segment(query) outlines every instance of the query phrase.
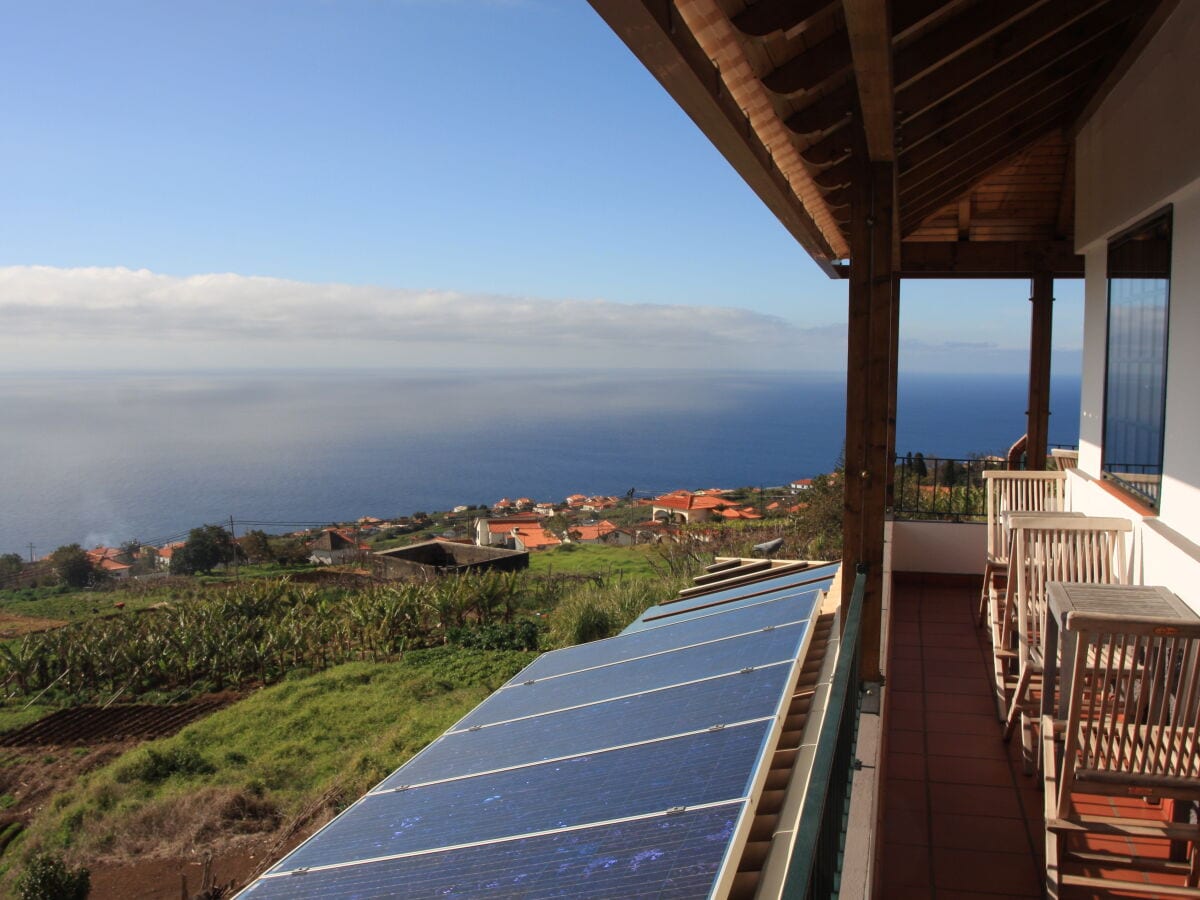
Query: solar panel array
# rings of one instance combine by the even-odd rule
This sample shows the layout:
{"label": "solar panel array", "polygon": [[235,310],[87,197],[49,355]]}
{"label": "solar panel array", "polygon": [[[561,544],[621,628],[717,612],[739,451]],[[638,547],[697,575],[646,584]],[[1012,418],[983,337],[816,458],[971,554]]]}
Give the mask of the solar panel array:
{"label": "solar panel array", "polygon": [[828,588],[836,567],[764,578],[732,587],[717,583],[712,590],[651,609],[618,637],[543,654],[463,719],[245,889],[245,898],[524,897],[710,896],[744,840],[750,815],[808,637],[819,591]]}

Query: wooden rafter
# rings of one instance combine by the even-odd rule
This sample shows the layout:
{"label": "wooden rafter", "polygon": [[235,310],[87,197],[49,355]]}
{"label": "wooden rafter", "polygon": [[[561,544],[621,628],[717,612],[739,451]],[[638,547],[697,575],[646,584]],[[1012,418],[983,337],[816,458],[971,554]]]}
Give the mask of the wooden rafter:
{"label": "wooden rafter", "polygon": [[1020,19],[1010,27],[992,36],[977,47],[976,52],[956,56],[936,69],[931,75],[899,88],[896,97],[898,116],[903,121],[920,114],[964,90],[991,73],[1001,69],[1016,57],[1078,22],[1094,12],[1104,20],[1105,10],[1119,18],[1129,17],[1128,7],[1120,3],[1107,4],[1102,0],[1058,0],[1038,16]]}
{"label": "wooden rafter", "polygon": [[759,0],[735,16],[731,20],[735,28],[747,35],[755,37],[764,37],[780,31],[789,32],[793,31],[834,4],[837,0]]}
{"label": "wooden rafter", "polygon": [[868,156],[871,161],[891,161],[895,158],[894,100],[891,28],[887,0],[843,0],[843,4],[856,83]]}
{"label": "wooden rafter", "polygon": [[927,111],[924,115],[912,117],[900,127],[904,150],[910,150],[940,133],[943,129],[984,108],[1010,103],[1031,92],[1040,92],[1061,79],[1105,58],[1111,51],[1111,43],[1104,38],[1113,36],[1110,28],[1091,35],[1082,43],[1065,52],[1061,41],[1048,41],[1035,46],[1000,69]]}

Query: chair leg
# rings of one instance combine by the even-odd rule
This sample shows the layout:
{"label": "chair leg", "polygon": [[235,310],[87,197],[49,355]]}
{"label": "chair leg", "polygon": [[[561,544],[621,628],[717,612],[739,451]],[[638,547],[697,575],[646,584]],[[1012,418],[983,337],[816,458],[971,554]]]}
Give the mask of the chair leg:
{"label": "chair leg", "polygon": [[1018,682],[1009,706],[1003,737],[1006,742],[1010,740],[1017,723],[1022,712],[1022,706],[1032,679],[1033,667],[1026,664],[1021,670]]}
{"label": "chair leg", "polygon": [[987,616],[990,597],[991,586],[994,580],[995,568],[992,562],[988,561],[985,565],[982,588],[977,620],[977,626],[983,626],[987,620]]}

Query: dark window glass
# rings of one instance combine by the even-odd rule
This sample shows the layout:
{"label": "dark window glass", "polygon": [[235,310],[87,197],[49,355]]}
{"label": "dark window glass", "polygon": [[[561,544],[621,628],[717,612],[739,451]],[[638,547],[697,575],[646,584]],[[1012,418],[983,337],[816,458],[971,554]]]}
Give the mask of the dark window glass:
{"label": "dark window glass", "polygon": [[1171,216],[1168,210],[1111,242],[1108,254],[1108,332],[1103,457],[1103,477],[1117,483],[1157,510],[1162,474],[1170,276]]}

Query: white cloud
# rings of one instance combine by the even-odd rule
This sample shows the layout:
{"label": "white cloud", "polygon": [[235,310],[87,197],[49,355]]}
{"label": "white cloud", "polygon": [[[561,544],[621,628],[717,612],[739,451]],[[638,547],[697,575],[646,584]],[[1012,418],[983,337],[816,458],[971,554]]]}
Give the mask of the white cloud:
{"label": "white cloud", "polygon": [[29,357],[35,349],[44,368],[79,363],[103,364],[117,356],[124,367],[158,363],[164,356],[181,362],[244,360],[248,351],[256,362],[299,365],[313,362],[314,351],[322,364],[472,364],[615,365],[837,369],[844,359],[844,326],[800,328],[779,318],[743,309],[705,306],[625,304],[602,300],[552,300],[335,284],[316,284],[224,273],[179,277],[123,268],[65,268],[22,266],[0,268],[0,339],[8,351]]}

